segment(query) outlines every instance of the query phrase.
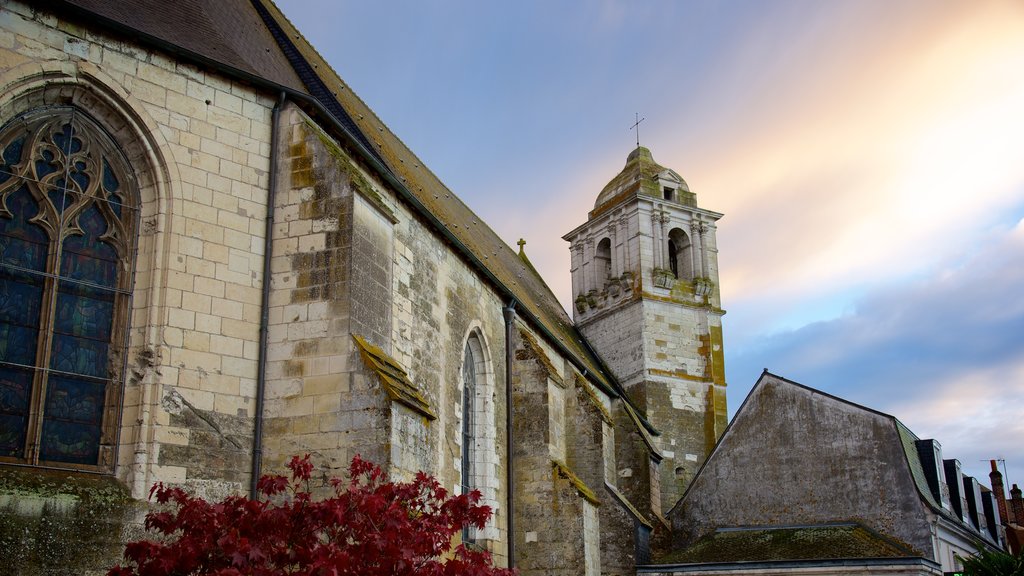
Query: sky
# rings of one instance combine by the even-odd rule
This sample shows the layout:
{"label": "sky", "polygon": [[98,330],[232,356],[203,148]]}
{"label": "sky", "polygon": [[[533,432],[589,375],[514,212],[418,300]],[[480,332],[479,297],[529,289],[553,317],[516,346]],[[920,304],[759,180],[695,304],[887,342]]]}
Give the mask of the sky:
{"label": "sky", "polygon": [[702,207],[725,214],[717,230],[730,411],[736,411],[763,369],[897,417],[921,438],[933,438],[987,486],[990,459],[1004,459],[1008,483],[1024,483],[1024,3],[1018,0],[708,0],[520,0],[505,3],[464,0],[353,2],[336,0],[277,0],[283,11],[381,119],[457,194],[510,245],[524,237],[526,253],[564,305],[571,302],[568,244],[560,237],[585,221],[601,188],[620,171],[635,144],[634,113],[643,118],[638,137],[657,162],[682,174]]}

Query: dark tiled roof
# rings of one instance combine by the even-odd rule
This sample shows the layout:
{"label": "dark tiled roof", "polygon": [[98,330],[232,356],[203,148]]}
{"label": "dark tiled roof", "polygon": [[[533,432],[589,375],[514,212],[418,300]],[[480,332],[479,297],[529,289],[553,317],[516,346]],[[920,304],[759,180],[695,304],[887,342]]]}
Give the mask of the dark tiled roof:
{"label": "dark tiled roof", "polygon": [[687,548],[673,552],[658,560],[656,564],[680,564],[734,562],[752,562],[916,557],[916,553],[907,546],[858,524],[850,523],[798,527],[721,529],[702,538]]}
{"label": "dark tiled roof", "polygon": [[190,55],[300,92],[306,92],[306,88],[257,14],[249,0],[119,0],[66,0],[52,3],[56,9],[69,7],[74,11],[83,11],[98,17],[115,28],[137,32]]}

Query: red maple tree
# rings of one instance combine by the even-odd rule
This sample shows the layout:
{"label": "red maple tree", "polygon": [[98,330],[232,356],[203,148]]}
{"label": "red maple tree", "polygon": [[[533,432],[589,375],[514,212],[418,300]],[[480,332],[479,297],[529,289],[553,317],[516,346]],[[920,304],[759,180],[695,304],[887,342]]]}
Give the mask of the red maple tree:
{"label": "red maple tree", "polygon": [[180,488],[156,484],[149,495],[170,510],[149,512],[144,527],[161,535],[159,541],[145,540],[129,543],[124,554],[130,565],[112,567],[107,576],[386,576],[514,576],[516,571],[492,567],[490,553],[460,545],[452,550],[452,537],[467,526],[483,527],[492,514],[490,508],[479,504],[480,492],[456,496],[449,495],[436,479],[420,471],[411,483],[390,482],[379,467],[356,456],[350,464],[350,482],[333,478],[334,496],[315,501],[308,490],[313,467],[309,455],[290,459],[291,480],[283,476],[262,476],[257,486],[264,499],[252,500],[244,496],[231,496],[215,504],[190,495]]}

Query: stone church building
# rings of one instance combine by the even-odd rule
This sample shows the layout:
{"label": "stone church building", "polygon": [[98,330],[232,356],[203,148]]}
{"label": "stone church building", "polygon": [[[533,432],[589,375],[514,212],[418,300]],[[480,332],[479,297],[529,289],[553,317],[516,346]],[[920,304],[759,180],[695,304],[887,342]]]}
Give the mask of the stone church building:
{"label": "stone church building", "polygon": [[571,320],[522,252],[511,249],[421,162],[348,87],[269,0],[183,0],[170,6],[147,0],[3,1],[0,5],[0,562],[20,574],[91,573],[115,562],[124,538],[132,537],[151,485],[170,482],[211,498],[251,491],[259,473],[280,473],[289,456],[309,452],[325,476],[341,474],[356,453],[377,462],[398,479],[423,469],[454,490],[479,490],[496,515],[468,537],[523,574],[631,574],[668,540],[668,515],[724,430],[727,419],[715,226],[722,215],[699,207],[685,181],[638,146],[620,166],[603,167],[611,178],[585,221],[565,236],[571,251],[574,316]]}

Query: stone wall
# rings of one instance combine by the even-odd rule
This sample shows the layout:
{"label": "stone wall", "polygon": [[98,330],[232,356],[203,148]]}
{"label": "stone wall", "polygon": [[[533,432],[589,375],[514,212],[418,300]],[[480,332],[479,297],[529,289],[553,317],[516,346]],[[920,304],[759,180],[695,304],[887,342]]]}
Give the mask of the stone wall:
{"label": "stone wall", "polygon": [[138,178],[141,218],[128,346],[128,375],[124,391],[116,477],[130,485],[134,496],[144,497],[152,483],[160,481],[183,484],[202,494],[222,495],[247,485],[251,444],[265,208],[268,181],[271,97],[209,71],[179,62],[164,53],[141,48],[130,39],[101,33],[47,12],[12,1],[0,13],[0,122],[40,105],[72,105],[98,120],[123,150]]}
{"label": "stone wall", "polygon": [[[470,484],[497,513],[488,526],[474,535],[500,559],[505,555],[504,428],[504,324],[501,298],[352,153],[323,133],[299,108],[289,105],[281,116],[283,134],[288,134],[287,157],[282,158],[275,230],[268,383],[266,469],[273,470],[298,451],[315,451],[327,476],[342,472],[356,452],[384,466],[396,478],[410,478],[420,469],[438,477],[448,490],[460,490],[462,458],[462,386],[464,370],[474,370],[477,396],[473,399],[473,477]],[[402,368],[429,408],[429,415],[388,399],[377,378],[356,352],[351,335],[356,334],[382,349]],[[470,340],[474,347],[475,366],[463,366],[465,347]]]}
{"label": "stone wall", "polygon": [[753,390],[728,431],[683,500],[671,512],[675,548],[680,548],[718,527],[751,526],[792,526],[856,520],[868,527],[901,540],[928,558],[933,558],[931,531],[893,418],[766,375]]}
{"label": "stone wall", "polygon": [[101,575],[121,559],[124,538],[137,538],[141,530],[140,519],[144,507],[133,501],[124,486],[109,477],[95,476],[71,476],[62,472],[42,472],[25,469],[0,469],[0,559],[4,573],[22,576],[81,575]]}
{"label": "stone wall", "polygon": [[[341,148],[294,105],[287,105],[280,115],[280,129],[283,136],[275,214],[269,320],[266,406],[265,471],[278,472],[292,455],[310,452],[325,476],[342,475],[356,452],[385,466],[389,462],[390,405],[374,376],[363,367],[350,334],[355,332],[387,350],[390,345],[386,329],[391,310],[380,300],[390,277],[390,230],[387,210],[367,207],[363,195],[376,196],[373,186]],[[356,260],[375,260],[374,266],[363,266],[361,282],[354,281]],[[361,284],[359,294],[363,307],[354,305],[356,284]]]}
{"label": "stone wall", "polygon": [[[643,433],[629,414],[629,409],[622,400],[614,402],[611,410],[615,427],[615,456],[616,476],[614,484],[629,502],[634,503],[643,515],[661,515],[661,506],[660,499],[652,499],[652,477],[658,469],[659,455],[655,456],[647,442],[654,442],[649,436],[645,438]],[[641,396],[638,401],[643,401],[645,397]]]}

